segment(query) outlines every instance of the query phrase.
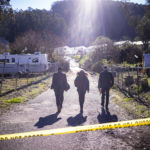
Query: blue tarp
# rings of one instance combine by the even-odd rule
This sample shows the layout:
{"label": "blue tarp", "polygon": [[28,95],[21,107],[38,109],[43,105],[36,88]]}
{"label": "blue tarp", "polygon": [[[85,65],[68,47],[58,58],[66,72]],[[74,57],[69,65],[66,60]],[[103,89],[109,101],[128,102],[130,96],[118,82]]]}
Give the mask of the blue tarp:
{"label": "blue tarp", "polygon": [[144,54],[144,67],[150,67],[150,54]]}

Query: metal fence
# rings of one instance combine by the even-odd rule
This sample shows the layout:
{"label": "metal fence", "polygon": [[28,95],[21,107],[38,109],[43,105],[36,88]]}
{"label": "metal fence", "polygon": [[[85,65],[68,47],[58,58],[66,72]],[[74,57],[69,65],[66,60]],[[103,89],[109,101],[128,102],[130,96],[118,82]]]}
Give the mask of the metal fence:
{"label": "metal fence", "polygon": [[145,105],[149,106],[150,108],[150,97],[148,97],[148,94],[150,94],[150,93],[147,93],[150,91],[150,68],[136,67],[126,67],[112,66],[111,69],[112,73],[113,72],[115,79],[115,84],[118,89],[129,97],[134,98],[139,101]]}

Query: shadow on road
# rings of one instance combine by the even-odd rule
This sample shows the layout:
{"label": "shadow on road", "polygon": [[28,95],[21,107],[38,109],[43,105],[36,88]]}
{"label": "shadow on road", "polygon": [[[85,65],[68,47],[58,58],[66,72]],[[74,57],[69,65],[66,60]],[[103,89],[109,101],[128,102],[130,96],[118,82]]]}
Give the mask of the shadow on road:
{"label": "shadow on road", "polygon": [[44,126],[51,125],[60,120],[62,118],[57,118],[59,113],[54,113],[56,114],[52,114],[48,116],[44,117],[40,117],[38,122],[33,126],[36,126],[38,128],[43,128]]}
{"label": "shadow on road", "polygon": [[69,126],[75,126],[80,125],[85,122],[86,122],[87,118],[87,116],[84,117],[82,113],[77,114],[75,117],[69,117],[67,120]]}
{"label": "shadow on road", "polygon": [[118,117],[115,115],[111,115],[109,111],[110,110],[105,110],[102,106],[101,112],[98,116],[97,118],[99,122],[100,123],[104,123],[113,122],[117,122],[118,121]]}

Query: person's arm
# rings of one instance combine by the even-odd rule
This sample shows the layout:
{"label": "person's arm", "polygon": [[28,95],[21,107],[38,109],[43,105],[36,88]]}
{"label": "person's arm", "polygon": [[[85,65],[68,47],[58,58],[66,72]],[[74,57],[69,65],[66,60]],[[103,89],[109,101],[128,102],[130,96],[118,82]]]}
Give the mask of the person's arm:
{"label": "person's arm", "polygon": [[111,83],[112,81],[111,88],[114,84],[114,78],[112,72],[111,75]]}
{"label": "person's arm", "polygon": [[67,80],[66,74],[64,74],[64,79],[65,83],[68,83]]}
{"label": "person's arm", "polygon": [[52,89],[54,89],[55,81],[55,73],[52,78],[51,90]]}
{"label": "person's arm", "polygon": [[78,85],[78,77],[76,77],[76,80],[75,78],[74,83],[75,87],[79,86]]}
{"label": "person's arm", "polygon": [[70,89],[70,85],[68,84],[66,74],[64,74],[64,90],[67,91]]}
{"label": "person's arm", "polygon": [[89,81],[87,77],[87,90],[89,93]]}
{"label": "person's arm", "polygon": [[98,85],[98,89],[101,95],[101,75],[99,75]]}

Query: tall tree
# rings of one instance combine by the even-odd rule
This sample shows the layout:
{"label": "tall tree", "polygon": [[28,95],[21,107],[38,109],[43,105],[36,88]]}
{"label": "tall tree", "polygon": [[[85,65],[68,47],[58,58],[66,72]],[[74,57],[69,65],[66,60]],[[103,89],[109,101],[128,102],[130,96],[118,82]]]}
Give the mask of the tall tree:
{"label": "tall tree", "polygon": [[9,5],[10,0],[0,0],[0,5]]}
{"label": "tall tree", "polygon": [[147,10],[144,16],[141,20],[139,24],[138,23],[136,30],[137,28],[137,32],[140,38],[143,42],[144,48],[144,52],[149,53],[150,53],[149,45],[150,37],[150,0],[147,0],[147,5],[148,3]]}
{"label": "tall tree", "polygon": [[57,35],[42,31],[36,31],[30,30],[21,35],[16,38],[15,43],[14,41],[11,45],[12,53],[16,54],[23,53],[33,53],[37,51],[50,54],[50,49],[54,49],[56,47],[63,46],[65,41],[62,37],[58,36]]}
{"label": "tall tree", "polygon": [[140,38],[143,42],[144,50],[144,52],[148,53],[149,52],[148,48],[149,48],[150,34],[150,18],[149,18],[145,16],[144,16],[140,22],[137,27],[137,32]]}

